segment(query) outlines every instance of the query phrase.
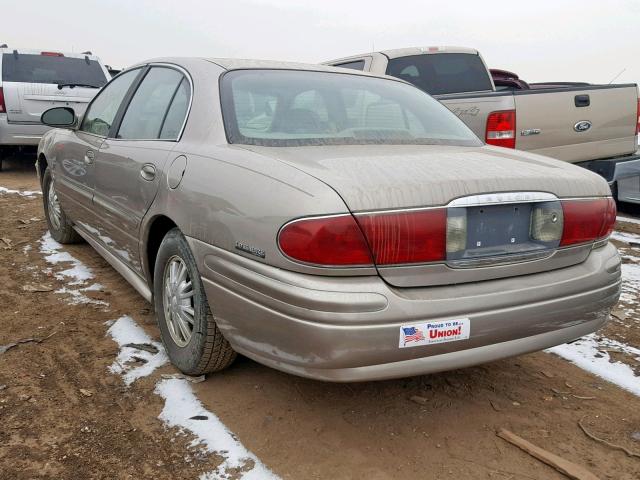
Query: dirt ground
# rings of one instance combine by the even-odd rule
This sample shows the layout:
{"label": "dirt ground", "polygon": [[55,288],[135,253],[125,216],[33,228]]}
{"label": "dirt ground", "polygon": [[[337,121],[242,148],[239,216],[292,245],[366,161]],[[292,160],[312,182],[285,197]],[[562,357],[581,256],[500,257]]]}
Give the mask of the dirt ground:
{"label": "dirt ground", "polygon": [[[560,479],[567,478],[496,436],[496,431],[504,427],[539,446],[587,468],[601,479],[640,479],[640,460],[588,438],[578,426],[580,420],[596,436],[640,453],[640,399],[554,355],[542,352],[468,369],[400,380],[354,384],[325,384],[280,373],[242,357],[228,370],[193,386],[198,397],[253,454],[282,479]],[[23,339],[45,340],[20,344],[0,355],[0,479],[144,479],[193,479],[219,465],[220,458],[190,445],[190,436],[166,429],[158,418],[164,401],[152,392],[158,375],[175,371],[168,365],[128,387],[108,370],[119,348],[107,335],[105,322],[129,314],[154,338],[159,338],[150,306],[86,243],[64,248],[90,267],[103,289],[86,294],[109,303],[108,310],[93,304],[70,305],[56,290],[64,286],[44,260],[37,243],[46,231],[40,195],[31,198],[0,192],[0,240],[0,260],[0,346]],[[7,162],[0,176],[0,186],[18,190],[39,190],[34,171],[22,162]],[[602,333],[640,349],[640,311],[609,323]],[[24,285],[43,286],[41,293],[24,291]],[[640,233],[640,226],[626,224],[619,229]],[[640,250],[624,247],[629,262]],[[409,399],[416,395],[427,399],[424,406]]]}

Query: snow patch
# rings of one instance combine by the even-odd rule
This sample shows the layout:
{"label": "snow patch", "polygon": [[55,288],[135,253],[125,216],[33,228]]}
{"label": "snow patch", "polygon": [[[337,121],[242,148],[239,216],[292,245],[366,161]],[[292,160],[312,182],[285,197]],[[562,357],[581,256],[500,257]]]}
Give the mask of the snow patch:
{"label": "snow patch", "polygon": [[640,225],[640,219],[629,217],[618,216],[617,215],[616,220],[622,223],[629,223],[636,224]]}
{"label": "snow patch", "polygon": [[21,196],[33,198],[36,195],[40,195],[43,193],[40,191],[34,191],[24,190],[24,191],[9,189],[5,187],[0,187],[0,194],[4,193],[5,194],[17,194]]}
{"label": "snow patch", "polygon": [[609,238],[628,244],[633,243],[640,243],[640,235],[634,234],[634,233],[614,231]]}
{"label": "snow patch", "polygon": [[[142,328],[129,316],[123,316],[111,324],[107,332],[120,347],[120,351],[116,359],[109,369],[113,373],[122,375],[124,383],[129,386],[138,379],[150,375],[158,368],[168,363],[168,357],[162,344],[152,340]],[[152,353],[148,351],[125,345],[130,344],[144,344],[154,346],[158,353]]]}
{"label": "snow patch", "polygon": [[627,364],[617,361],[612,361],[607,350],[614,350],[635,357],[635,361],[640,361],[640,350],[619,342],[591,334],[580,339],[574,343],[561,345],[545,350],[572,362],[579,367],[608,381],[640,397],[640,378],[635,375],[633,369]]}
{"label": "snow patch", "polygon": [[640,264],[636,263],[624,263],[622,266],[622,279],[623,277],[621,296],[621,301],[631,304],[637,304],[640,300]]}
{"label": "snow patch", "polygon": [[[50,265],[65,264],[71,264],[70,268],[60,271],[54,272],[55,278],[59,280],[66,280],[67,285],[55,291],[55,293],[67,295],[68,303],[76,305],[79,304],[91,304],[106,307],[110,306],[108,302],[101,300],[93,299],[84,294],[84,292],[94,291],[98,291],[103,289],[102,285],[96,283],[86,287],[84,287],[94,276],[90,268],[67,252],[63,250],[63,246],[52,238],[49,231],[40,239],[40,252],[45,255],[45,259]],[[74,286],[78,288],[68,288]]]}
{"label": "snow patch", "polygon": [[[193,445],[202,445],[210,452],[224,457],[223,463],[217,467],[215,471],[201,475],[200,480],[212,480],[225,479],[233,477],[248,480],[275,480],[279,478],[272,472],[252,453],[245,448],[226,427],[217,416],[207,410],[195,396],[188,382],[182,379],[167,379],[158,383],[154,391],[165,400],[165,405],[159,417],[168,427],[176,427],[188,431],[197,437]],[[207,419],[199,420],[191,419],[196,416]]]}

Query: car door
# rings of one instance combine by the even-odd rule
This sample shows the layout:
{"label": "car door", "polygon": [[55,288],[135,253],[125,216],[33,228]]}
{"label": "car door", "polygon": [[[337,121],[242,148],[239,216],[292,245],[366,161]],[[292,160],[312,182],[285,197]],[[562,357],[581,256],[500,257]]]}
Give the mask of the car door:
{"label": "car door", "polygon": [[191,83],[186,72],[176,67],[165,65],[156,65],[148,68],[127,105],[119,115],[120,119],[103,143],[97,156],[95,165],[96,177],[94,208],[99,217],[99,229],[102,233],[105,246],[114,254],[138,272],[143,273],[139,252],[138,234],[142,219],[156,196],[165,165],[180,136],[189,108],[191,96]]}
{"label": "car door", "polygon": [[87,230],[91,233],[95,218],[92,206],[92,202],[95,184],[95,157],[107,135],[122,102],[137,77],[141,73],[141,69],[136,69],[125,73],[117,77],[111,82],[97,95],[88,108],[78,129],[69,131],[65,136],[61,135],[56,151],[56,158],[52,159],[55,187],[64,210],[75,223],[88,225]]}

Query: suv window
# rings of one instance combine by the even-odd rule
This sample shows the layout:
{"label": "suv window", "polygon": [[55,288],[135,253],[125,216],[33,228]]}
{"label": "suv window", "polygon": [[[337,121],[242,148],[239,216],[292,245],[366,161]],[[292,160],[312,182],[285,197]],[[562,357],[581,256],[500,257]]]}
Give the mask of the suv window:
{"label": "suv window", "polygon": [[97,87],[101,87],[107,83],[107,79],[98,61],[81,58],[75,58],[56,55],[16,54],[4,53],[2,59],[2,81],[10,82],[56,84],[67,84],[71,83],[89,85]]}
{"label": "suv window", "polygon": [[190,84],[186,78],[183,78],[174,96],[161,129],[160,136],[161,139],[168,139],[177,140],[185,120],[189,104],[191,92]]}
{"label": "suv window", "polygon": [[351,69],[362,71],[364,70],[365,61],[363,60],[358,60],[356,61],[349,62],[337,64],[333,65],[336,67]]}
{"label": "suv window", "polygon": [[389,60],[386,74],[405,80],[432,95],[454,93],[485,91],[492,90],[491,80],[487,70],[479,55],[462,53],[442,53],[438,54],[426,54],[402,57]]}
{"label": "suv window", "polygon": [[152,67],[138,87],[128,106],[121,123],[116,138],[123,139],[156,139],[160,137],[161,129],[171,103],[184,77],[179,71],[166,67]]}
{"label": "suv window", "polygon": [[122,102],[129,89],[139,73],[141,69],[136,69],[124,73],[117,77],[102,90],[95,98],[88,108],[84,116],[80,130],[97,135],[106,137],[107,136]]}

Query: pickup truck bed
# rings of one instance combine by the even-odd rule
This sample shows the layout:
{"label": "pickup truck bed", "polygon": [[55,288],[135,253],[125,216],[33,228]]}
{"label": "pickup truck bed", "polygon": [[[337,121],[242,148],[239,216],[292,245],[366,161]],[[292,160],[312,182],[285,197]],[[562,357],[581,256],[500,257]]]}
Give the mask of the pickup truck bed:
{"label": "pickup truck bed", "polygon": [[606,177],[620,201],[640,203],[640,156],[638,150],[638,133],[640,118],[640,106],[637,84],[595,85],[583,83],[561,83],[527,84],[528,89],[505,89],[497,91],[488,68],[477,50],[459,47],[429,47],[425,48],[410,48],[370,53],[324,62],[326,64],[395,76],[411,83],[437,98],[472,129],[478,137],[490,144],[528,151],[584,166]]}

